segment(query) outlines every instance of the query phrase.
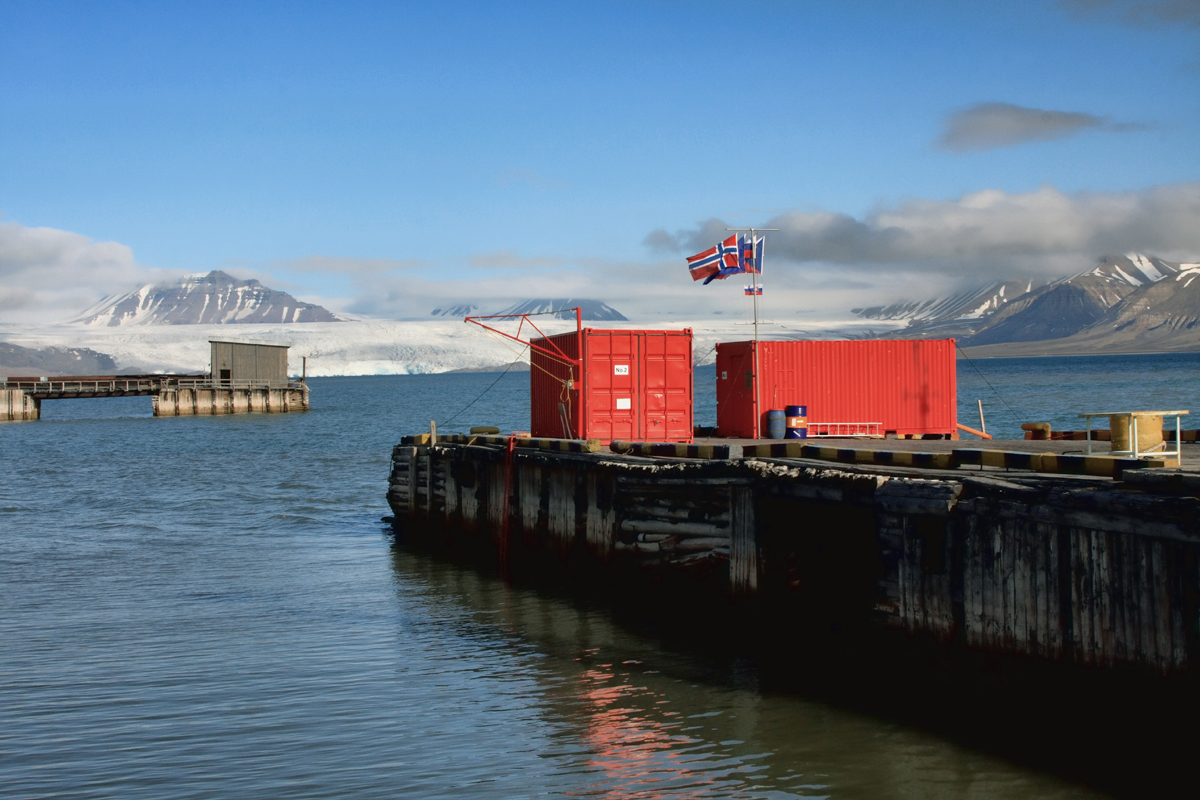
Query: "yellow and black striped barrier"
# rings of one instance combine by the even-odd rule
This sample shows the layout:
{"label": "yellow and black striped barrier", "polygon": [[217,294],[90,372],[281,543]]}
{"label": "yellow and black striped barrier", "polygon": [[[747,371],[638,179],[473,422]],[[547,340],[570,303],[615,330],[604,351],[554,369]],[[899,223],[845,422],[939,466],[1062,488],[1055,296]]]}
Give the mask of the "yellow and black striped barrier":
{"label": "yellow and black striped barrier", "polygon": [[951,469],[956,466],[951,453],[941,453],[840,448],[791,442],[774,443],[745,446],[743,452],[745,457],[801,458],[833,461],[843,463],[914,467],[936,469]]}
{"label": "yellow and black striped barrier", "polygon": [[1177,466],[1179,462],[1162,458],[1143,458],[1139,459],[1097,455],[1013,452],[1008,451],[962,449],[952,451],[960,466],[978,466],[1029,470],[1042,473],[1087,475],[1118,478],[1123,470]]}
{"label": "yellow and black striped barrier", "polygon": [[[1028,471],[1046,474],[1063,474],[1118,478],[1126,470],[1180,466],[1178,460],[1158,457],[1136,459],[1099,455],[1041,453],[980,449],[956,449],[949,452],[920,452],[829,447],[793,441],[748,445],[696,444],[624,441],[616,440],[608,447],[614,453],[655,457],[670,457],[706,460],[725,460],[745,458],[801,458],[852,464],[949,470],[961,467],[981,467]],[[577,440],[536,437],[518,437],[514,447],[563,452],[596,453],[603,450],[599,439]],[[498,435],[449,434],[438,436],[437,442],[450,444],[506,446],[510,437]],[[431,438],[429,433],[403,437],[403,445],[427,445]]]}
{"label": "yellow and black striped barrier", "polygon": [[1088,475],[1117,478],[1123,470],[1179,466],[1177,461],[1160,458],[1146,458],[1138,459],[1096,455],[1089,456],[976,449],[961,449],[939,453],[843,448],[804,444],[797,442],[779,442],[767,444],[744,446],[744,457],[804,458],[854,464],[910,467],[932,469],[952,469],[971,466],[1033,471],[1042,473]]}
{"label": "yellow and black striped barrier", "polygon": [[609,446],[613,453],[654,457],[671,457],[716,460],[740,459],[743,454],[743,446],[735,445],[693,444],[653,442],[642,442],[614,440]]}

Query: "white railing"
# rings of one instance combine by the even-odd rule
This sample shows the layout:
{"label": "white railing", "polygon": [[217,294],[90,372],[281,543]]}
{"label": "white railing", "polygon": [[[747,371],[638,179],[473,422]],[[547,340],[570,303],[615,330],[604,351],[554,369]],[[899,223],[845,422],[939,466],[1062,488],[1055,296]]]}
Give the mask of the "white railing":
{"label": "white railing", "polygon": [[214,380],[207,378],[193,380],[185,379],[173,381],[166,385],[166,388],[203,389],[294,389],[307,388],[305,383],[297,381],[233,380]]}
{"label": "white railing", "polygon": [[851,437],[859,437],[884,438],[882,422],[828,422],[820,423],[809,421],[808,426],[808,436]]}
{"label": "white railing", "polygon": [[84,380],[9,380],[0,382],[0,388],[20,390],[27,394],[82,395],[121,393],[157,393],[165,390],[186,389],[307,389],[307,385],[301,381],[234,380],[216,381],[207,378],[181,379],[165,377],[161,378],[149,378]]}
{"label": "white railing", "polygon": [[[1086,437],[1088,442],[1087,451],[1088,455],[1092,455],[1092,417],[1108,417],[1112,428],[1115,418],[1125,417],[1127,426],[1130,444],[1129,448],[1121,450],[1111,449],[1110,456],[1129,456],[1133,458],[1158,457],[1181,458],[1181,416],[1190,414],[1188,410],[1169,410],[1161,411],[1090,412],[1079,414],[1079,418],[1085,418],[1087,423]],[[1166,450],[1168,440],[1164,436],[1164,441],[1145,450],[1140,450],[1138,433],[1139,418],[1160,418],[1175,416],[1175,424],[1174,451]]]}
{"label": "white railing", "polygon": [[146,392],[153,391],[163,382],[143,379],[111,379],[109,380],[70,380],[4,381],[3,388],[9,389],[18,389],[29,394],[73,394],[109,392]]}

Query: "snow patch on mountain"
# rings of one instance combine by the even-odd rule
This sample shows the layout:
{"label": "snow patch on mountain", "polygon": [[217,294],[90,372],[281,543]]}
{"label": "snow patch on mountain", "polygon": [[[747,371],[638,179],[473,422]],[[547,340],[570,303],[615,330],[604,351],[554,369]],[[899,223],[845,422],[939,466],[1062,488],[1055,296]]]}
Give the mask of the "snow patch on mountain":
{"label": "snow patch on mountain", "polygon": [[176,285],[164,286],[147,285],[123,295],[109,296],[71,321],[93,327],[121,327],[134,325],[225,324],[247,324],[335,322],[340,319],[320,306],[299,301],[288,293],[272,289],[255,280],[239,280],[221,271],[215,270],[206,274],[185,276]]}
{"label": "snow patch on mountain", "polygon": [[615,309],[601,301],[592,299],[531,299],[511,306],[497,313],[506,315],[525,314],[552,314],[556,319],[574,320],[576,316],[574,309],[579,307],[583,321],[627,321],[626,317]]}
{"label": "snow patch on mountain", "polygon": [[852,313],[864,318],[882,320],[905,320],[911,323],[926,322],[942,322],[979,319],[994,312],[1011,299],[1032,290],[1035,286],[1030,281],[1006,281],[993,283],[954,294],[922,301],[902,301],[885,306],[852,309]]}
{"label": "snow patch on mountain", "polygon": [[480,313],[480,306],[472,304],[457,304],[449,306],[436,308],[431,312],[431,316],[450,317],[463,318],[463,317],[475,315]]}

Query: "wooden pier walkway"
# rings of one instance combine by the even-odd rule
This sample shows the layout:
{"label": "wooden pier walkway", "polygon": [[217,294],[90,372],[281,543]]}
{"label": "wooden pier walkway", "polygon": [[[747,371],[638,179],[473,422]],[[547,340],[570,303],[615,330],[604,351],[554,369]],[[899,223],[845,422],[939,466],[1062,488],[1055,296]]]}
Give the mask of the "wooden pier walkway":
{"label": "wooden pier walkway", "polygon": [[147,375],[32,377],[12,377],[0,382],[0,421],[40,420],[41,403],[46,400],[103,398],[134,396],[152,396],[154,416],[213,415],[252,412],[283,412],[307,410],[309,389],[304,381],[287,381],[275,382],[244,380],[215,381],[204,375],[151,374]]}

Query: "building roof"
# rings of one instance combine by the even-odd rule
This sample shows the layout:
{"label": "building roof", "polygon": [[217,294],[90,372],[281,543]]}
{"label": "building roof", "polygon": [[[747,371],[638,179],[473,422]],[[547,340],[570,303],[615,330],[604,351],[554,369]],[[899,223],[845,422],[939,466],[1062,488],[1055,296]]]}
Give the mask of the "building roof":
{"label": "building roof", "polygon": [[251,345],[266,346],[289,348],[292,344],[288,342],[270,341],[246,338],[211,338],[207,341],[211,343],[221,343]]}

